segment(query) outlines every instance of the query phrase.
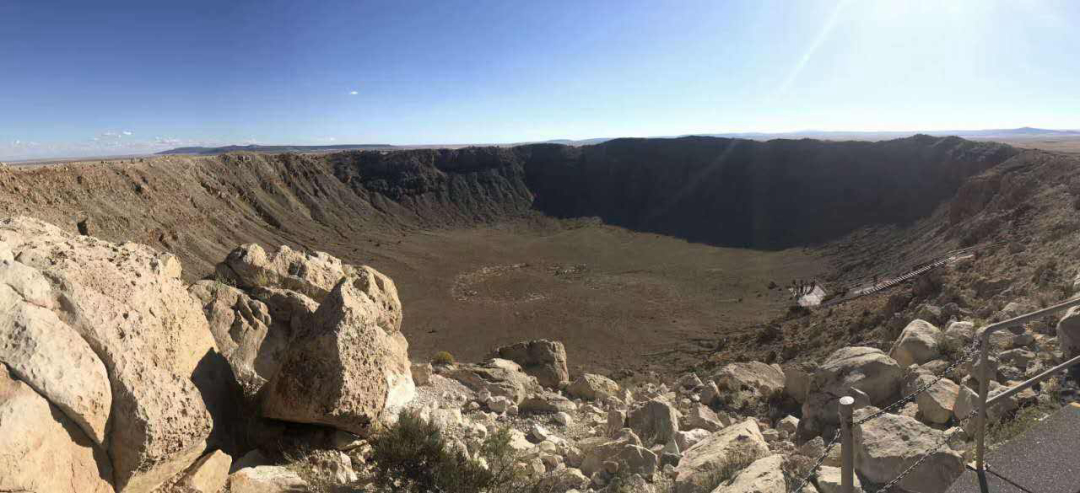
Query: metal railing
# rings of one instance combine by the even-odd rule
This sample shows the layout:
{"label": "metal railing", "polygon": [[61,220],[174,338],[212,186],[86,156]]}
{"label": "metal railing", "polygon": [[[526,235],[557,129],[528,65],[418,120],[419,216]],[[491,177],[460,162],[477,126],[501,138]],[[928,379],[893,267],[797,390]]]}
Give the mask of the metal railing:
{"label": "metal railing", "polygon": [[980,472],[984,471],[985,435],[987,412],[988,408],[1006,398],[1032,386],[1073,365],[1080,362],[1080,357],[1074,357],[1063,363],[1005,391],[996,395],[993,400],[988,400],[989,388],[989,354],[990,338],[993,333],[1002,329],[1018,326],[1046,315],[1080,305],[1080,298],[1076,298],[1033,312],[987,326],[978,337],[981,345],[979,367],[979,404],[976,419],[976,469]]}
{"label": "metal railing", "polygon": [[[989,397],[990,366],[989,359],[990,338],[996,331],[1021,325],[1048,315],[1080,305],[1080,296],[1052,306],[984,327],[974,338],[974,343],[957,362],[952,365],[936,379],[897,401],[902,403],[910,400],[927,389],[960,364],[978,354],[980,359],[972,364],[972,373],[978,372],[979,390],[979,400],[974,409],[960,421],[964,422],[974,417],[976,438],[975,462],[977,473],[985,472],[985,435],[988,409],[993,406],[1075,365],[1080,364],[1080,355],[1073,357],[1022,382]],[[855,399],[849,395],[839,399],[838,411],[840,428],[837,433],[841,448],[841,493],[850,493],[854,492],[854,448],[853,427],[876,417],[895,405],[886,408],[868,417],[861,418],[857,424],[853,419]],[[885,492],[911,472],[932,453],[947,443],[947,438],[929,450],[917,461],[906,469],[896,478],[878,491]],[[832,443],[823,452],[828,455]],[[803,486],[815,472],[811,471]]]}

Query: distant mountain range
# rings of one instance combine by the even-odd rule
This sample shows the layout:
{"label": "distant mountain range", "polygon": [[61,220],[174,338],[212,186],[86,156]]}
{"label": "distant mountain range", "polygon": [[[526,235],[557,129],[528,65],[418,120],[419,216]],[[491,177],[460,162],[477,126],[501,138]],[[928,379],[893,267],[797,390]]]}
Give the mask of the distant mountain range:
{"label": "distant mountain range", "polygon": [[[883,140],[907,137],[916,134],[923,134],[935,136],[956,136],[981,140],[1000,139],[1025,139],[1075,137],[1080,138],[1080,130],[1062,130],[1023,127],[1011,129],[958,130],[930,131],[833,131],[811,130],[772,133],[756,132],[697,134],[671,136],[657,136],[651,138],[674,138],[690,136],[699,136],[761,140],[785,139],[854,140]],[[279,153],[280,152],[324,152],[348,150],[389,150],[423,148],[466,147],[471,144],[437,145],[412,145],[361,144],[357,145],[260,145],[209,147],[181,147],[157,153],[164,155],[186,154],[191,155],[211,155],[238,151]],[[570,139],[558,139],[507,144],[484,144],[480,143],[471,145],[488,145],[511,146],[541,143],[548,143],[575,146],[593,145],[616,139],[612,138]]]}
{"label": "distant mountain range", "polygon": [[[707,134],[691,134],[672,136],[660,136],[654,138],[674,138],[692,136],[700,136],[757,140],[787,139],[852,140],[883,140],[907,137],[918,134],[937,136],[955,136],[978,139],[1005,138],[1080,137],[1080,130],[1062,130],[1022,127],[1013,129],[960,130],[925,131],[834,131],[812,130],[770,133],[762,132],[713,133]],[[568,145],[590,145],[613,140],[613,138],[596,138],[592,139],[578,140],[561,139],[545,141],[542,143],[554,143]]]}
{"label": "distant mountain range", "polygon": [[167,150],[156,154],[163,155],[183,154],[190,155],[212,155],[230,152],[244,151],[253,152],[310,152],[352,150],[387,150],[395,148],[395,146],[380,144],[359,144],[355,145],[321,145],[315,146],[293,145],[259,145],[211,147],[183,147]]}

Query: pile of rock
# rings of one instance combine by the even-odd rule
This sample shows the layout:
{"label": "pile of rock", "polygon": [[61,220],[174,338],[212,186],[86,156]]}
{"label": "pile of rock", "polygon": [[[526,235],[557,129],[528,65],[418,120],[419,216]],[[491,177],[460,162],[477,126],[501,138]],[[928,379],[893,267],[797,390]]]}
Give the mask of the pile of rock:
{"label": "pile of rock", "polygon": [[[485,436],[509,428],[520,469],[553,485],[556,492],[652,490],[665,483],[680,491],[783,493],[794,486],[790,473],[818,460],[838,425],[837,400],[843,396],[857,397],[857,419],[876,413],[904,395],[926,388],[910,403],[856,426],[856,469],[862,481],[885,483],[912,465],[934,444],[948,441],[899,484],[908,491],[941,492],[961,473],[978,385],[985,379],[993,392],[1042,370],[1056,358],[1051,348],[1060,346],[1066,356],[1080,353],[1080,310],[1072,310],[1058,324],[1056,338],[1028,330],[994,335],[992,369],[986,376],[953,362],[978,334],[972,322],[950,321],[944,330],[921,318],[906,324],[889,353],[872,347],[845,347],[818,364],[731,363],[710,374],[687,374],[669,382],[656,378],[628,387],[597,374],[569,375],[565,347],[558,341],[527,341],[495,349],[486,362],[440,365],[410,362],[401,328],[402,308],[393,281],[370,267],[349,265],[324,253],[305,253],[282,247],[271,255],[255,244],[238,247],[217,268],[215,279],[184,285],[177,258],[136,244],[116,245],[23,217],[0,222],[0,491],[185,492],[301,491],[311,486],[299,469],[272,461],[287,443],[311,451],[302,460],[332,484],[364,485],[369,452],[364,438],[379,426],[392,424],[401,411],[412,411],[439,427],[451,448],[476,459]],[[806,491],[834,492],[839,486],[839,448],[834,448]],[[994,420],[1037,396],[1026,391],[991,411]],[[936,310],[926,309],[927,318],[944,318]]]}
{"label": "pile of rock", "polygon": [[271,257],[255,244],[234,251],[219,270],[229,274],[220,280],[184,285],[176,258],[133,243],[119,245],[70,233],[34,219],[17,218],[0,221],[0,469],[0,490],[133,492],[166,491],[220,491],[230,477],[243,484],[283,474],[256,461],[241,469],[231,459],[263,442],[273,442],[305,425],[309,435],[364,434],[415,396],[404,338],[400,333],[401,307],[392,280],[370,268],[346,266],[326,254],[300,254],[284,247]]}

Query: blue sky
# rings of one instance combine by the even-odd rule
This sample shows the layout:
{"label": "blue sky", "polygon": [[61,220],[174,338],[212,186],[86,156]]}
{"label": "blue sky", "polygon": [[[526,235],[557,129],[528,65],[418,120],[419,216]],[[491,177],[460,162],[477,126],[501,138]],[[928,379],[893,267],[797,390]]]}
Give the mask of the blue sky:
{"label": "blue sky", "polygon": [[849,1],[823,0],[751,1],[387,1],[70,1],[4,0],[0,2],[0,159],[150,152],[180,145],[381,143],[414,144],[511,142],[560,138],[667,135],[740,131],[969,129],[1017,127],[1080,128],[1080,1]]}

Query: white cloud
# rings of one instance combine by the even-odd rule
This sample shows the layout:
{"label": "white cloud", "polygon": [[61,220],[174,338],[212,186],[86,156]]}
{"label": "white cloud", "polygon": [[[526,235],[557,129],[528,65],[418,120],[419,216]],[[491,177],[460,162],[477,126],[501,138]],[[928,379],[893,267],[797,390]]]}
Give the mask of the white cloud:
{"label": "white cloud", "polygon": [[124,131],[121,133],[125,136],[131,136],[132,134],[132,132],[130,131]]}
{"label": "white cloud", "polygon": [[352,96],[358,95],[358,91],[354,90],[350,92],[350,95],[354,95]]}

